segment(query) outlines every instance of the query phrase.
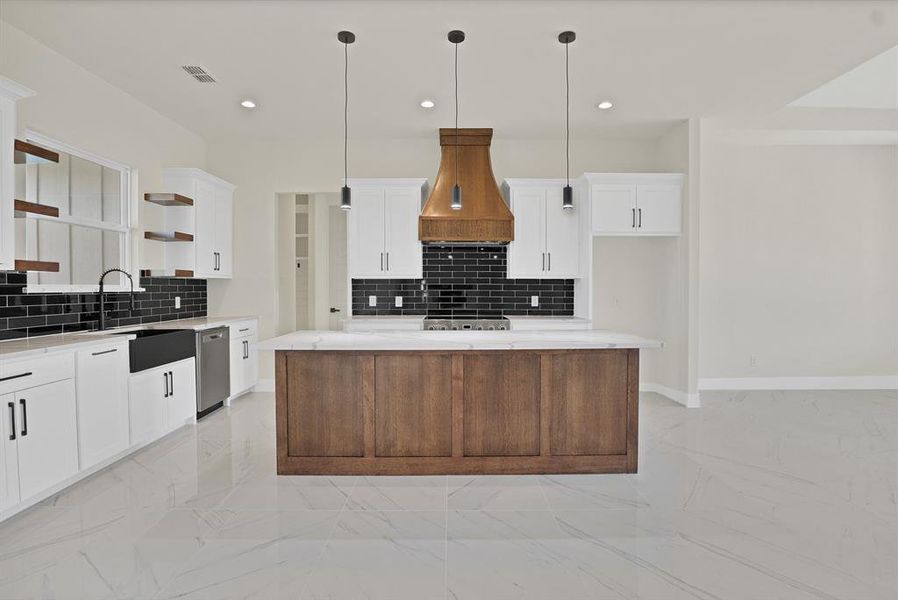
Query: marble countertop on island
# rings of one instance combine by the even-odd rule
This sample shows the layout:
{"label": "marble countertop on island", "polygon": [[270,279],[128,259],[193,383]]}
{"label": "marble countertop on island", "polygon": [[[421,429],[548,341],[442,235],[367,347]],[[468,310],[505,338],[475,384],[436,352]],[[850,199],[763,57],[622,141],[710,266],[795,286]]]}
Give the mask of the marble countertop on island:
{"label": "marble countertop on island", "polygon": [[501,350],[602,349],[618,348],[623,349],[637,348],[644,349],[664,347],[662,342],[628,334],[601,330],[572,330],[566,331],[379,331],[370,332],[354,331],[300,331],[263,341],[258,346],[259,350],[377,351]]}

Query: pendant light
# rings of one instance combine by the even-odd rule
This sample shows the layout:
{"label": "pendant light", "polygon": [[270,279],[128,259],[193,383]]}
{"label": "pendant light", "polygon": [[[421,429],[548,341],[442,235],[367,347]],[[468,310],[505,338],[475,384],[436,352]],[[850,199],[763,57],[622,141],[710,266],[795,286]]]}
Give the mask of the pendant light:
{"label": "pendant light", "polygon": [[339,31],[336,38],[344,45],[344,174],[343,185],[341,191],[341,199],[340,208],[344,210],[351,210],[351,190],[348,184],[348,154],[347,150],[348,146],[348,45],[355,42],[355,34],[349,31]]}
{"label": "pendant light", "polygon": [[458,30],[449,31],[448,40],[454,44],[454,71],[455,85],[454,89],[455,103],[455,183],[452,192],[451,208],[454,210],[462,210],[462,191],[459,182],[459,150],[458,119],[458,45],[465,40],[465,32]]}
{"label": "pendant light", "polygon": [[560,43],[564,44],[565,50],[565,83],[566,95],[565,99],[566,109],[566,134],[565,139],[566,161],[566,184],[563,189],[563,197],[562,208],[568,210],[573,209],[573,192],[570,183],[570,158],[569,141],[570,135],[569,94],[570,90],[569,79],[569,46],[576,38],[575,32],[571,31],[565,31],[559,34],[558,39]]}

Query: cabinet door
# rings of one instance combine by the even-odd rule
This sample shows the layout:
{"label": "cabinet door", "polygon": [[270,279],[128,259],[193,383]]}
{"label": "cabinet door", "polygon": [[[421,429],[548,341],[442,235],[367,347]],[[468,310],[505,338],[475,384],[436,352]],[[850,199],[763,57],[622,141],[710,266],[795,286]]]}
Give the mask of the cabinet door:
{"label": "cabinet door", "polygon": [[171,431],[195,420],[197,411],[196,398],[196,377],[195,360],[191,358],[168,365],[170,394],[166,400],[166,430]]}
{"label": "cabinet door", "polygon": [[545,203],[546,241],[547,267],[545,276],[552,278],[575,278],[580,276],[580,260],[579,225],[582,208],[575,198],[574,209],[562,209],[562,202],[563,189],[559,187],[547,189]]}
{"label": "cabinet door", "polygon": [[19,481],[21,498],[25,500],[75,475],[78,471],[78,453],[75,388],[73,379],[69,379],[24,390],[15,394],[15,398],[20,420],[17,424],[19,431],[17,443],[18,451]]}
{"label": "cabinet door", "polygon": [[13,419],[18,419],[18,410],[13,394],[0,395],[0,511],[15,505],[20,501],[19,489],[17,443],[18,430],[13,423]]}
{"label": "cabinet door", "polygon": [[201,181],[196,181],[196,191],[194,200],[195,218],[194,247],[196,255],[196,269],[195,276],[200,277],[215,277],[219,274],[216,269],[217,263],[215,252],[216,217],[215,188],[207,182]]}
{"label": "cabinet door", "polygon": [[391,278],[421,278],[423,269],[422,264],[422,248],[418,236],[418,221],[421,205],[421,192],[420,187],[386,188],[384,201],[385,225],[385,270]]}
{"label": "cabinet door", "polygon": [[167,392],[167,368],[162,367],[131,375],[129,382],[129,411],[131,444],[136,445],[150,442],[162,436],[165,432],[165,396]]}
{"label": "cabinet door", "polygon": [[246,367],[245,337],[238,339],[231,339],[229,352],[230,362],[230,385],[231,397],[241,393],[246,389],[246,382],[245,365]]}
{"label": "cabinet door", "polygon": [[248,389],[254,386],[258,383],[258,352],[257,347],[258,339],[257,334],[247,338],[247,358],[245,359],[244,382],[244,390]]}
{"label": "cabinet door", "polygon": [[546,271],[545,240],[546,233],[545,222],[545,190],[541,188],[523,188],[511,190],[511,206],[515,219],[515,239],[509,244],[508,257],[508,278],[532,278],[543,277]]}
{"label": "cabinet door", "polygon": [[674,184],[638,184],[637,189],[637,228],[640,233],[655,234],[679,234],[681,230],[681,186]]}
{"label": "cabinet door", "polygon": [[215,205],[215,250],[218,254],[218,267],[214,277],[223,278],[231,278],[233,271],[233,192],[225,188],[217,188],[215,194],[216,198]]}
{"label": "cabinet door", "polygon": [[592,233],[597,234],[636,234],[636,185],[630,184],[594,184],[591,189],[592,215]]}
{"label": "cabinet door", "polygon": [[351,278],[384,278],[388,276],[385,269],[384,209],[383,211],[384,193],[382,189],[360,188],[352,192],[352,208],[347,215],[348,221],[349,268]]}
{"label": "cabinet door", "polygon": [[76,353],[76,376],[78,443],[81,469],[86,469],[127,449],[130,441],[129,424],[128,382],[129,372],[128,347],[127,343],[93,348]]}

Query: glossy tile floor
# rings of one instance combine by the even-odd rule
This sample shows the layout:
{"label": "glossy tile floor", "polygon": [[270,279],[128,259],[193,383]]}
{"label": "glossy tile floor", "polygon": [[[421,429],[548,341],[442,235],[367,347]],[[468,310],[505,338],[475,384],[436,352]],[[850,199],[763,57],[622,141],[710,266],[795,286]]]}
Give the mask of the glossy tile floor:
{"label": "glossy tile floor", "polygon": [[273,395],[254,394],[143,451],[0,526],[0,598],[380,599],[643,599],[896,599],[898,588],[898,392],[756,392],[705,396],[706,408],[688,411],[654,395],[643,395],[641,469],[636,476],[328,478],[274,476]]}

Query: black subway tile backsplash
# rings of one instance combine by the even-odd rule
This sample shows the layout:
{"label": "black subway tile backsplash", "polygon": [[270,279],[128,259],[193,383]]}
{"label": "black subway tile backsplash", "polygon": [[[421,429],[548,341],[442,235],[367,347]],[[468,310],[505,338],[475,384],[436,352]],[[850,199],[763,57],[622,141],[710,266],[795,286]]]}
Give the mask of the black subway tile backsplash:
{"label": "black subway tile backsplash", "polygon": [[[352,279],[352,314],[359,316],[384,315],[423,315],[445,317],[469,317],[476,318],[500,316],[572,316],[574,309],[574,281],[570,279],[507,279],[507,246],[476,246],[426,245],[423,251],[423,279]],[[377,307],[369,307],[367,298],[372,295],[377,296]],[[539,307],[530,307],[530,301],[533,295],[539,296]],[[395,296],[403,296],[403,307],[394,307]]]}
{"label": "black subway tile backsplash", "polygon": [[[98,299],[96,293],[75,294],[66,293],[24,294],[27,277],[25,273],[10,271],[0,271],[0,340],[96,329],[98,317]],[[147,291],[135,293],[134,310],[130,312],[129,293],[111,293],[106,296],[107,327],[125,326],[188,318],[204,317],[207,313],[207,283],[202,279],[142,277],[139,285]],[[181,308],[174,309],[175,296],[181,297]]]}

